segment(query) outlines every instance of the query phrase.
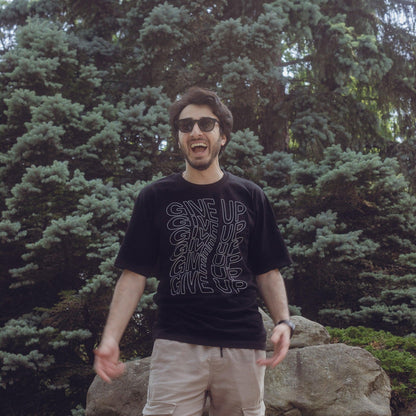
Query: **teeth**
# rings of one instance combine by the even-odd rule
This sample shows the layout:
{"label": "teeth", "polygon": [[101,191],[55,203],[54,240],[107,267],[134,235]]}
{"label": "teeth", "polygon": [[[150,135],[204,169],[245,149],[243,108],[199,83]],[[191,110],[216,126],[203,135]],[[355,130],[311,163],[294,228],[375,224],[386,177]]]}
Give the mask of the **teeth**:
{"label": "teeth", "polygon": [[190,145],[192,146],[191,147],[192,149],[198,147],[202,147],[206,148],[208,146],[204,143],[194,143]]}

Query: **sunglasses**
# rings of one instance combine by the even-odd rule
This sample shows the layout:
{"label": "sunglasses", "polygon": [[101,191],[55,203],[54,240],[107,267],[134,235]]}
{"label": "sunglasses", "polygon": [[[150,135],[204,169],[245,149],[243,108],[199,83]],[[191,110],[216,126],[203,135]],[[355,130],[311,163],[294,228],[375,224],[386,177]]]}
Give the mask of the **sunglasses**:
{"label": "sunglasses", "polygon": [[186,118],[178,120],[176,123],[177,128],[183,133],[190,133],[193,129],[196,122],[199,128],[203,132],[211,132],[214,128],[216,123],[220,124],[218,120],[210,117],[203,117],[198,120],[195,120],[191,118]]}

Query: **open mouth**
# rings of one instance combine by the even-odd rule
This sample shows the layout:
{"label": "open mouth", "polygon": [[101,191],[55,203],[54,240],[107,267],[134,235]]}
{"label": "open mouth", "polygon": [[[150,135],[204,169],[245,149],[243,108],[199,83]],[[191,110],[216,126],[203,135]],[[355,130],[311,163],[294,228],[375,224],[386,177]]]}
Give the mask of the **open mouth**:
{"label": "open mouth", "polygon": [[191,147],[192,152],[199,154],[203,153],[208,147],[207,144],[206,144],[202,142],[194,142],[196,143],[192,143],[190,147]]}

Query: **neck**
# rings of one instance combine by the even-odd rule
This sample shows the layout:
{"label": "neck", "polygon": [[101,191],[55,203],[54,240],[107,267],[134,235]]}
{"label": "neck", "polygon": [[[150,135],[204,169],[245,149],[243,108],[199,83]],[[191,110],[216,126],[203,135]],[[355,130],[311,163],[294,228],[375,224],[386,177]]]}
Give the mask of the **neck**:
{"label": "neck", "polygon": [[214,163],[207,169],[202,171],[192,168],[187,162],[186,168],[182,175],[185,180],[191,183],[201,185],[210,184],[214,183],[218,181],[222,178],[224,174],[219,165]]}

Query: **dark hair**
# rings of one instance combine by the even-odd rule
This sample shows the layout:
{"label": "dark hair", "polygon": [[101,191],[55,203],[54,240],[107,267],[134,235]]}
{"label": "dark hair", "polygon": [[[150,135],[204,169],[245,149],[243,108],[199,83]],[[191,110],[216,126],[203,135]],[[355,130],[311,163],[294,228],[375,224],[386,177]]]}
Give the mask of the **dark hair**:
{"label": "dark hair", "polygon": [[212,112],[218,117],[221,130],[221,133],[225,135],[227,140],[225,145],[229,143],[233,124],[233,117],[231,112],[225,104],[220,99],[216,93],[207,89],[196,87],[192,87],[185,92],[180,98],[180,99],[173,103],[169,109],[169,116],[171,128],[176,139],[178,138],[178,129],[176,124],[180,114],[185,107],[191,104],[198,105],[206,105],[210,107]]}

